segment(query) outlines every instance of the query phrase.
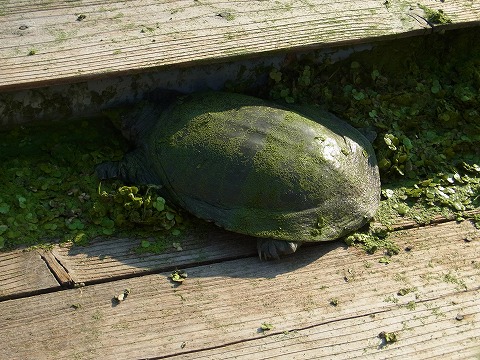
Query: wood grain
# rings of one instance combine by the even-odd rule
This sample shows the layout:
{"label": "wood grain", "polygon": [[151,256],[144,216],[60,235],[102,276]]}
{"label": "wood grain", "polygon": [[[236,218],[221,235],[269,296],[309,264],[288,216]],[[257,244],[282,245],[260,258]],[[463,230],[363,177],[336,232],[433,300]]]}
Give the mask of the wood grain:
{"label": "wood grain", "polygon": [[[0,58],[0,91],[24,89],[62,83],[76,82],[101,77],[149,71],[168,66],[181,66],[253,56],[275,52],[319,48],[327,46],[367,42],[386,37],[405,36],[424,33],[433,29],[425,20],[423,11],[416,5],[399,1],[388,2],[369,0],[353,2],[349,0],[263,1],[182,0],[178,1],[136,0],[125,2],[114,0],[97,1],[91,0],[62,2],[56,1],[35,2],[23,0],[12,2],[5,1],[0,4]],[[442,28],[451,28],[478,25],[480,21],[480,5],[477,1],[463,0],[440,2],[421,0],[422,4],[434,9],[442,9],[454,22]]]}
{"label": "wood grain", "polygon": [[59,285],[54,276],[50,271],[46,263],[42,259],[40,255],[37,251],[23,251],[19,250],[5,253],[0,253],[0,300],[2,299],[34,293],[47,289],[58,289]]}
{"label": "wood grain", "polygon": [[[297,255],[277,262],[261,262],[254,257],[187,268],[189,276],[182,286],[175,287],[167,280],[168,272],[109,282],[22,299],[0,302],[2,356],[9,359],[42,359],[75,358],[81,359],[200,358],[224,359],[236,357],[254,359],[277,358],[399,358],[406,354],[419,359],[437,357],[443,354],[459,358],[477,355],[480,331],[480,310],[478,301],[480,278],[480,250],[479,231],[468,222],[443,224],[398,232],[395,236],[398,243],[411,249],[394,257],[388,265],[379,263],[380,254],[370,256],[357,249],[329,243],[331,247],[316,246],[301,248]],[[378,335],[382,331],[397,333],[398,342],[382,347]],[[111,298],[127,289],[132,291],[125,301],[117,305]],[[263,322],[271,323],[275,328],[264,335],[259,329]],[[402,296],[398,294],[403,288],[411,291]],[[337,307],[332,305],[332,299],[338,299]],[[456,314],[462,314],[462,320],[455,320]]]}
{"label": "wood grain", "polygon": [[[172,239],[170,245],[162,254],[146,254],[138,255],[134,251],[140,244],[140,239],[98,239],[85,248],[71,245],[57,246],[52,250],[52,254],[68,271],[70,278],[76,283],[92,283],[112,280],[124,277],[135,276],[187,266],[194,264],[208,263],[238,258],[256,256],[256,239],[244,235],[228,232],[213,226],[206,225],[206,229],[181,236]],[[181,246],[181,252],[174,246],[174,242]]]}
{"label": "wood grain", "polygon": [[[256,257],[256,239],[222,230],[212,225],[207,233],[193,233],[183,238],[179,237],[178,241],[183,251],[177,251],[172,247],[163,253],[159,254],[146,254],[138,256],[132,250],[139,245],[140,240],[125,239],[101,240],[93,242],[89,247],[80,247],[68,245],[55,247],[52,251],[55,257],[67,270],[73,281],[77,283],[92,283],[156,272],[177,268],[188,267],[198,264],[248,257]],[[450,222],[445,225],[441,223],[430,226],[408,230],[412,240],[410,245],[423,246],[434,236],[447,242],[452,233],[443,231],[444,227],[448,230],[452,223]],[[338,248],[342,248],[346,245],[341,241],[328,242],[308,245],[308,249],[319,248],[320,254],[327,253]],[[461,226],[471,230],[465,230],[464,237],[476,238],[476,230],[470,226],[470,222],[466,221]],[[403,231],[397,231],[390,235],[394,241]],[[468,231],[474,235],[467,235]],[[339,261],[335,257],[332,261]]]}

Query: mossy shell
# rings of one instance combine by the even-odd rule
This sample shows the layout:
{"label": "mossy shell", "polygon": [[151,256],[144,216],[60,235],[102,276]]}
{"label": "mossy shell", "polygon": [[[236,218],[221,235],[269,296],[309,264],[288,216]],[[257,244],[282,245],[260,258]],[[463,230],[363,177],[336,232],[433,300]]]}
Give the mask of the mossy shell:
{"label": "mossy shell", "polygon": [[151,170],[160,181],[172,201],[198,217],[214,222],[225,229],[254,236],[293,241],[321,241],[335,239],[359,228],[372,218],[379,204],[380,182],[376,159],[371,144],[356,129],[330,114],[314,108],[286,108],[249,96],[217,92],[206,92],[181,97],[176,103],[160,113],[158,121],[143,141],[146,160],[150,161]]}

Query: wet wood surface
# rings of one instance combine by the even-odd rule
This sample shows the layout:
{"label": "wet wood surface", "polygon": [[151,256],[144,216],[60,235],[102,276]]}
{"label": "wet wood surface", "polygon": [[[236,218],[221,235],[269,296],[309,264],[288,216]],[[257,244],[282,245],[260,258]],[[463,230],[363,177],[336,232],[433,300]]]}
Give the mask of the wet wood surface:
{"label": "wet wood surface", "polygon": [[[119,1],[115,0],[41,1],[16,0],[0,1],[0,91],[26,89],[62,83],[69,83],[115,75],[140,73],[167,67],[217,62],[278,52],[323,48],[329,46],[364,43],[383,38],[424,34],[432,31],[478,25],[480,21],[480,2],[470,0],[440,1],[422,0],[411,2],[399,0],[377,1],[324,0],[252,1],[190,0],[168,1],[146,0]],[[436,11],[441,10],[452,22],[441,26],[431,22],[419,4]]]}
{"label": "wet wood surface", "polygon": [[[278,261],[261,262],[255,254],[255,241],[235,235],[230,239],[228,233],[220,230],[210,237],[190,237],[181,242],[183,250],[173,248],[164,254],[139,256],[132,253],[132,242],[113,240],[95,243],[85,248],[55,247],[50,253],[73,280],[76,287],[43,294],[0,301],[2,352],[0,359],[119,359],[203,359],[263,359],[268,358],[301,359],[346,359],[350,358],[391,359],[409,357],[417,359],[438,358],[474,358],[480,354],[480,233],[471,222],[450,222],[392,232],[391,237],[402,250],[387,263],[379,262],[385,255],[381,252],[371,255],[337,241],[302,247],[298,253]],[[180,286],[174,284],[167,278],[174,268],[187,270],[189,276]],[[378,335],[382,332],[395,334],[397,342],[387,343]],[[120,303],[115,298],[129,288],[129,295]],[[272,324],[272,330],[261,331],[262,324]]]}

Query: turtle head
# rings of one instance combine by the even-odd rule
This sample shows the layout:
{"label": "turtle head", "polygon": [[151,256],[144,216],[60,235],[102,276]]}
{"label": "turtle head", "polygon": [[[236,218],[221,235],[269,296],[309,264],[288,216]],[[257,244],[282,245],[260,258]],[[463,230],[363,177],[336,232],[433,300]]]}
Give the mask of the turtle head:
{"label": "turtle head", "polygon": [[159,119],[162,112],[172,104],[182,93],[173,90],[157,89],[146,94],[143,100],[136,104],[117,107],[104,111],[104,115],[110,120],[117,129],[121,131],[122,135],[133,144],[138,145],[145,139]]}
{"label": "turtle head", "polygon": [[103,111],[103,114],[109,119],[116,129],[118,129],[127,140],[133,144],[139,144],[156,122],[158,120],[159,110],[155,105],[148,101],[143,101],[134,105],[117,107]]}
{"label": "turtle head", "polygon": [[133,119],[129,116],[128,116],[132,109],[132,107],[124,106],[108,109],[103,111],[103,115],[111,122],[116,129],[120,131],[125,138],[129,141],[133,143],[138,139],[138,131],[135,126]]}

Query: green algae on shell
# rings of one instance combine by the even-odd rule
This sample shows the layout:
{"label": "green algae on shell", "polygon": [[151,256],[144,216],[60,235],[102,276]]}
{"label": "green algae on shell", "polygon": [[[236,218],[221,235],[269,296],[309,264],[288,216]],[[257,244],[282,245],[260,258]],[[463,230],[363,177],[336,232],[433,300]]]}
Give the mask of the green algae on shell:
{"label": "green algae on shell", "polygon": [[[293,241],[323,241],[340,237],[362,226],[374,215],[379,201],[379,180],[375,157],[370,144],[360,133],[339,119],[316,108],[285,108],[263,100],[238,94],[207,92],[186,96],[160,114],[156,125],[140,143],[144,145],[145,153],[136,153],[133,163],[127,159],[125,167],[134,173],[142,172],[137,168],[139,161],[148,161],[173,202],[201,218],[212,221],[229,230],[259,237]],[[147,107],[133,110],[134,117],[145,118],[154,114],[157,110]]]}

